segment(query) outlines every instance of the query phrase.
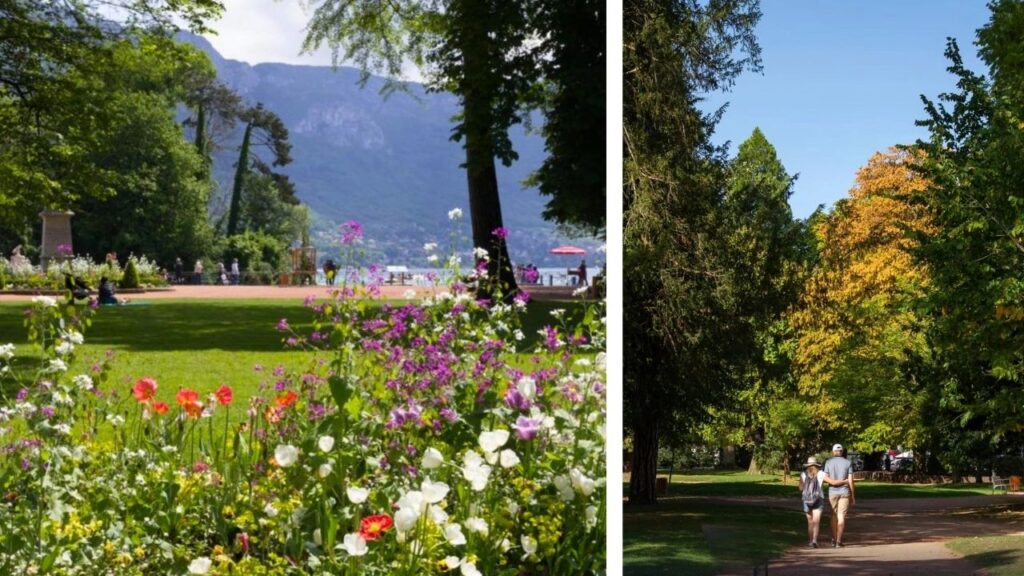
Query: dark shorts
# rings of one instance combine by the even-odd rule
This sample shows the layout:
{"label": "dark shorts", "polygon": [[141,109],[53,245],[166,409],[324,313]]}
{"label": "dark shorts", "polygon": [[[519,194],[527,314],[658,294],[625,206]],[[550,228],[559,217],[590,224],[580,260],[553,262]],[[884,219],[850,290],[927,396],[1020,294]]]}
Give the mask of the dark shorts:
{"label": "dark shorts", "polygon": [[813,510],[824,510],[825,500],[820,498],[813,506],[809,505],[805,502],[803,502],[803,510],[805,513],[809,513]]}

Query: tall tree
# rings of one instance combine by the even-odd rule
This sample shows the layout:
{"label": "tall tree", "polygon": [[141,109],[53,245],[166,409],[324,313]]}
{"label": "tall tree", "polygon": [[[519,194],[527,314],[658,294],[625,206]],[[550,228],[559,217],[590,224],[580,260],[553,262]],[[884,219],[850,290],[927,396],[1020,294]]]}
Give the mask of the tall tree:
{"label": "tall tree", "polygon": [[916,236],[933,230],[928,211],[912,201],[928,184],[914,169],[919,160],[909,153],[895,148],[876,154],[858,172],[849,198],[839,201],[833,211],[818,222],[814,229],[819,252],[817,265],[807,281],[800,302],[791,317],[798,339],[795,366],[802,396],[810,400],[809,409],[820,432],[838,433],[849,439],[847,443],[867,451],[883,450],[897,443],[923,448],[928,444],[926,411],[932,408],[925,382],[908,374],[907,366],[930,356],[924,335],[928,324],[919,312],[918,301],[928,294],[929,276],[927,267],[913,261],[912,252],[917,246]]}
{"label": "tall tree", "polygon": [[[240,223],[243,202],[242,197],[246,184],[246,180],[252,171],[273,177],[282,200],[293,204],[297,203],[293,187],[286,176],[273,172],[270,166],[282,166],[291,162],[291,145],[288,141],[288,132],[282,120],[273,112],[265,109],[261,102],[254,107],[244,110],[239,117],[246,125],[240,146],[227,221],[226,235],[231,236],[242,231]],[[270,150],[273,156],[272,164],[268,165],[255,152],[259,146]]]}
{"label": "tall tree", "polygon": [[803,429],[788,418],[803,407],[797,399],[788,404],[777,402],[796,388],[790,375],[792,342],[792,331],[784,315],[796,300],[811,253],[804,225],[794,220],[788,202],[795,178],[787,173],[774,148],[757,127],[751,136],[739,146],[738,153],[729,165],[728,184],[723,206],[725,220],[722,231],[737,295],[737,311],[741,328],[734,337],[750,352],[738,360],[735,369],[737,386],[729,407],[734,419],[743,422],[741,441],[754,448],[751,469],[787,462],[788,453],[800,445],[795,431]]}
{"label": "tall tree", "polygon": [[1021,24],[1024,20],[1024,3],[1018,0],[997,0],[990,3],[991,19],[978,33],[977,42],[982,60],[988,65],[990,79],[965,68],[956,41],[950,40],[945,53],[958,86],[955,92],[939,95],[937,103],[923,97],[928,118],[920,123],[930,131],[929,140],[917,143],[924,152],[923,171],[931,185],[918,197],[933,217],[936,229],[923,237],[919,257],[930,269],[934,289],[927,302],[931,325],[929,334],[941,371],[943,401],[961,432],[980,435],[992,443],[1014,436],[1020,441],[1020,423],[1024,418],[1024,407],[1019,400],[1024,389],[1024,276],[1024,194],[1020,184],[1024,179],[1024,123],[1024,78]]}
{"label": "tall tree", "polygon": [[[90,154],[106,135],[105,127],[116,120],[119,113],[103,83],[95,80],[110,68],[111,50],[126,38],[169,36],[182,22],[195,32],[202,32],[206,21],[218,15],[223,8],[217,0],[84,0],[72,2],[53,2],[38,0],[5,0],[0,3],[0,108],[5,119],[0,143],[0,240],[23,241],[41,208],[73,208],[79,200],[110,197],[115,174],[93,162]],[[155,87],[135,87],[152,92]],[[164,51],[170,61],[176,57]]]}
{"label": "tall tree", "polygon": [[606,227],[605,128],[606,73],[605,56],[606,20],[603,0],[544,0],[538,13],[538,28],[549,31],[542,38],[541,49],[549,56],[539,60],[545,79],[542,106],[545,115],[544,134],[548,156],[528,182],[537,185],[542,194],[549,197],[543,214],[545,218],[573,231],[594,235],[603,235]]}
{"label": "tall tree", "polygon": [[710,145],[710,133],[719,115],[704,115],[696,108],[700,93],[728,87],[745,68],[759,68],[759,49],[752,30],[760,15],[756,0],[630,0],[624,4],[624,203],[623,207],[624,269],[624,338],[625,422],[632,433],[633,461],[629,498],[632,503],[656,502],[655,485],[659,429],[668,422],[682,422],[691,427],[708,417],[708,411],[722,396],[736,352],[731,334],[737,324],[735,296],[720,239],[725,172],[724,152]]}
{"label": "tall tree", "polygon": [[[307,49],[329,44],[335,52],[335,61],[350,60],[362,68],[365,80],[370,72],[380,72],[397,79],[405,62],[418,66],[428,79],[427,89],[457,94],[463,107],[453,131],[453,139],[463,142],[474,244],[490,251],[489,276],[513,292],[516,286],[504,235],[493,233],[503,226],[495,162],[509,165],[518,158],[509,138],[509,128],[528,119],[527,104],[535,103],[543,62],[549,55],[565,75],[576,73],[568,68],[579,64],[579,59],[568,50],[558,51],[572,33],[559,28],[565,25],[564,14],[571,12],[584,19],[579,27],[592,33],[603,19],[603,3],[571,3],[488,0],[396,0],[391,2],[318,0],[306,42]],[[600,50],[604,39],[587,36],[585,47]],[[603,114],[594,115],[590,100],[585,111],[593,122],[603,124]],[[570,86],[562,95],[567,99],[576,98],[577,89]],[[600,141],[594,140],[575,144],[600,149]],[[565,103],[555,98],[560,115]],[[560,143],[550,151],[556,154],[563,149]],[[386,87],[393,88],[397,83],[391,80]]]}

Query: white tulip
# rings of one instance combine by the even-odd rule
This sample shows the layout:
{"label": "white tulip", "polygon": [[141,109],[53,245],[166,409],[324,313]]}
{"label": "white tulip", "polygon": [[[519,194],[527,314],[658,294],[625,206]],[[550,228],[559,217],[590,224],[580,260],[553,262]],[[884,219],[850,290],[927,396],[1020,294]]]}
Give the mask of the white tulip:
{"label": "white tulip", "polygon": [[443,464],[444,460],[443,453],[432,447],[428,447],[424,453],[421,465],[425,469],[435,469],[439,467]]}
{"label": "white tulip", "polygon": [[188,569],[190,574],[197,575],[204,575],[208,573],[211,567],[212,563],[211,559],[207,557],[200,557],[193,560],[189,565]]}
{"label": "white tulip", "polygon": [[511,433],[507,430],[495,430],[481,433],[478,440],[480,447],[487,453],[494,452],[503,446],[508,440]]}
{"label": "white tulip", "polygon": [[322,479],[327,478],[331,474],[332,470],[332,465],[329,463],[324,463],[319,466],[318,471],[318,476]]}
{"label": "white tulip", "polygon": [[368,497],[369,491],[368,489],[351,486],[347,488],[346,493],[349,500],[354,504],[362,504]]}
{"label": "white tulip", "polygon": [[467,541],[462,531],[461,525],[453,523],[446,526],[444,530],[444,534],[446,541],[454,546],[465,545]]}
{"label": "white tulip", "polygon": [[465,520],[464,524],[469,531],[478,533],[484,536],[487,536],[489,529],[485,520],[478,517],[472,517]]}
{"label": "white tulip", "polygon": [[421,488],[424,498],[428,503],[433,504],[441,502],[445,497],[449,491],[449,486],[446,484],[441,482],[435,483],[428,478],[421,483]]}
{"label": "white tulip", "polygon": [[275,449],[274,456],[275,460],[280,467],[288,467],[296,463],[298,456],[298,450],[295,446],[289,445],[278,445]]}
{"label": "white tulip", "polygon": [[332,436],[326,435],[319,438],[318,442],[318,446],[321,451],[325,453],[329,452],[334,448],[335,440]]}
{"label": "white tulip", "polygon": [[368,550],[367,544],[365,539],[357,533],[349,533],[344,536],[342,545],[345,551],[351,556],[362,556],[367,554]]}
{"label": "white tulip", "polygon": [[500,465],[504,468],[512,468],[520,463],[520,459],[514,451],[510,449],[501,450],[500,457]]}

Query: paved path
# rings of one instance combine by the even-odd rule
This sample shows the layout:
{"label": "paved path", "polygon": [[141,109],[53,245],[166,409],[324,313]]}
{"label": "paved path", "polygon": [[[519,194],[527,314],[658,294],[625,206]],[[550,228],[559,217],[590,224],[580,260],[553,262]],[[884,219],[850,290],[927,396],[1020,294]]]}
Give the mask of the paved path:
{"label": "paved path", "polygon": [[[846,575],[885,576],[963,576],[988,574],[945,546],[945,540],[964,536],[1018,534],[1024,532],[1024,520],[999,521],[987,516],[971,513],[980,508],[1024,502],[1024,497],[1017,495],[945,498],[926,498],[859,501],[849,517],[845,539],[847,547],[836,549],[829,547],[829,520],[827,515],[822,518],[820,542],[824,546],[816,550],[803,546],[790,549],[784,556],[769,562],[768,574],[772,576],[814,576],[833,573]],[[769,498],[720,498],[715,500],[724,504],[793,507],[798,505],[795,499]],[[751,570],[745,569],[738,572],[730,572],[723,576],[750,576]]]}
{"label": "paved path", "polygon": [[[211,285],[179,285],[170,290],[160,290],[141,293],[122,293],[118,295],[131,299],[143,301],[169,299],[272,299],[301,300],[310,295],[320,297],[327,296],[333,288],[324,286],[257,286],[245,285],[233,286]],[[390,299],[407,298],[413,293],[417,299],[449,289],[444,286],[382,286],[380,290],[383,297]],[[535,300],[563,300],[574,299],[571,287],[529,286],[525,288]],[[9,301],[29,301],[33,295],[0,294],[0,302]]]}

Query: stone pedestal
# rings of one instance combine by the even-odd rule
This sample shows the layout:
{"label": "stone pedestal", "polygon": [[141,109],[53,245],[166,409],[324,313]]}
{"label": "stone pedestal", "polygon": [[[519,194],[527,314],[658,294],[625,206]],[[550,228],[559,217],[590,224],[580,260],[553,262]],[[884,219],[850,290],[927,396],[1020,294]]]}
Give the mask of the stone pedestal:
{"label": "stone pedestal", "polygon": [[[41,263],[45,270],[51,261],[55,260],[59,261],[68,258],[73,254],[72,245],[71,224],[70,219],[74,215],[72,211],[46,210],[40,213],[42,220],[42,237],[40,257]],[[67,248],[63,252],[58,248],[62,246]]]}

